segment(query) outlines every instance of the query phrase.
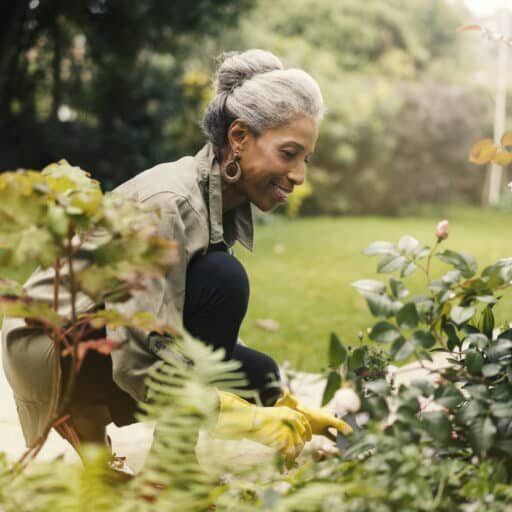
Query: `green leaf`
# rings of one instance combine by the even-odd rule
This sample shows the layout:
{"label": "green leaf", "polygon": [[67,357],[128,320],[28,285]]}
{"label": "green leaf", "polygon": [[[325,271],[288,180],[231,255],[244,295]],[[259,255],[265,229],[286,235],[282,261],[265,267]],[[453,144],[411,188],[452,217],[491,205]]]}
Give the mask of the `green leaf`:
{"label": "green leaf", "polygon": [[489,362],[497,362],[501,360],[509,359],[512,355],[512,350],[511,352],[512,345],[512,341],[508,339],[503,338],[499,338],[492,344],[491,344],[487,351],[487,357]]}
{"label": "green leaf", "polygon": [[434,303],[430,297],[425,296],[421,295],[418,295],[411,298],[410,300],[415,303],[417,311],[421,318],[425,321],[427,317],[433,313]]}
{"label": "green leaf", "polygon": [[434,337],[430,332],[418,330],[414,332],[412,337],[410,341],[417,346],[426,349],[432,348],[435,345],[436,341]]}
{"label": "green leaf", "polygon": [[386,241],[375,241],[368,246],[363,252],[364,255],[371,256],[379,254],[396,253],[396,251],[393,243]]}
{"label": "green leaf", "polygon": [[457,252],[449,250],[445,250],[445,251],[441,253],[437,253],[436,256],[444,262],[450,264],[460,271],[465,278],[470,278],[476,273],[477,269],[477,265],[473,257],[467,253]]}
{"label": "green leaf", "polygon": [[407,262],[406,258],[402,256],[390,255],[385,255],[379,262],[377,266],[377,273],[387,273],[392,272],[402,267],[403,264]]}
{"label": "green leaf", "polygon": [[498,418],[512,418],[512,401],[502,403],[491,403],[490,410],[492,415]]}
{"label": "green leaf", "polygon": [[401,335],[397,327],[390,323],[385,321],[381,321],[374,325],[369,335],[370,339],[374,341],[387,343],[392,342],[401,337]]}
{"label": "green leaf", "polygon": [[388,317],[392,315],[394,310],[394,304],[388,296],[384,295],[380,295],[372,293],[365,293],[364,296],[366,298],[369,309],[373,316],[380,317]]}
{"label": "green leaf", "polygon": [[460,344],[460,341],[457,335],[457,331],[455,326],[452,322],[448,321],[443,321],[442,328],[445,333],[446,333],[447,337],[447,346],[448,350],[453,351],[456,346],[457,348]]}
{"label": "green leaf", "polygon": [[352,286],[362,293],[371,293],[380,294],[384,293],[386,288],[385,284],[380,281],[376,280],[367,280],[359,280],[353,283],[352,282]]}
{"label": "green leaf", "polygon": [[414,303],[407,303],[400,309],[396,315],[396,319],[398,324],[401,328],[407,328],[411,329],[417,326],[419,321],[419,316],[416,307]]}
{"label": "green leaf", "polygon": [[29,319],[40,321],[48,325],[56,326],[60,326],[66,319],[55,312],[47,302],[37,300],[27,297],[2,296],[0,299],[0,309],[3,315],[11,317]]}
{"label": "green leaf", "polygon": [[336,392],[341,386],[342,381],[339,373],[335,371],[331,371],[328,375],[325,389],[324,390],[322,398],[322,406],[325,406],[334,396]]}
{"label": "green leaf", "polygon": [[431,411],[423,413],[422,418],[427,431],[433,439],[439,442],[445,442],[449,440],[451,436],[452,428],[450,421],[445,414],[439,411]]}
{"label": "green leaf", "polygon": [[365,347],[357,347],[350,355],[348,365],[349,370],[355,370],[361,368],[364,364],[366,349]]}
{"label": "green leaf", "polygon": [[468,385],[464,388],[469,394],[473,398],[481,400],[489,400],[489,390],[487,386],[482,384],[476,384],[474,385]]}
{"label": "green leaf", "polygon": [[480,455],[485,456],[488,451],[491,447],[493,445],[497,430],[495,425],[490,417],[477,417],[469,427],[468,437],[471,445],[476,453]]}
{"label": "green leaf", "polygon": [[405,286],[402,281],[399,280],[392,277],[391,276],[389,280],[391,292],[394,298],[400,299],[406,297],[409,293],[409,292]]}
{"label": "green leaf", "polygon": [[450,383],[437,387],[434,393],[434,398],[435,402],[444,407],[449,409],[453,409],[459,405],[464,401],[464,396],[456,386]]}
{"label": "green leaf", "polygon": [[441,280],[445,283],[449,284],[453,284],[458,283],[461,278],[462,275],[461,271],[457,270],[451,270],[453,271],[449,271],[442,276]]}
{"label": "green leaf", "polygon": [[495,320],[494,315],[492,310],[492,306],[486,306],[483,310],[480,316],[479,325],[478,323],[479,330],[483,332],[487,337],[492,338],[493,331],[495,324]]}
{"label": "green leaf", "polygon": [[414,237],[407,235],[403,235],[398,242],[398,249],[408,255],[416,250],[419,246],[419,242]]}
{"label": "green leaf", "polygon": [[419,260],[423,259],[428,256],[431,250],[432,249],[428,246],[425,246],[418,248],[415,252],[414,256],[415,260]]}
{"label": "green leaf", "polygon": [[489,363],[491,364],[486,364],[482,367],[481,371],[483,376],[486,377],[493,377],[499,374],[501,370],[501,365],[494,363]]}
{"label": "green leaf", "polygon": [[413,379],[409,385],[409,389],[415,390],[416,388],[424,396],[430,396],[434,391],[434,387],[431,382],[425,379]]}
{"label": "green leaf", "polygon": [[494,289],[501,285],[505,283],[509,283],[512,277],[512,258],[505,258],[500,260],[492,265],[485,268],[482,272],[482,277],[486,278],[486,283],[489,288]]}
{"label": "green leaf", "polygon": [[347,350],[343,344],[336,335],[335,333],[331,333],[330,337],[329,352],[329,366],[336,368],[343,364],[347,357]]}
{"label": "green leaf", "polygon": [[479,295],[474,298],[477,300],[477,301],[482,303],[494,305],[495,304],[498,302],[498,299],[492,295]]}
{"label": "green leaf", "polygon": [[476,308],[472,306],[466,307],[456,306],[452,308],[450,315],[451,320],[456,324],[459,325],[470,320],[474,316],[476,312]]}
{"label": "green leaf", "polygon": [[378,380],[367,382],[364,386],[365,390],[369,391],[377,395],[388,395],[391,390],[389,383],[384,379],[378,379]]}
{"label": "green leaf", "polygon": [[402,267],[400,271],[400,276],[402,277],[406,277],[410,275],[417,269],[417,265],[413,262],[410,262],[406,261],[402,266]]}
{"label": "green leaf", "polygon": [[476,418],[484,413],[486,409],[483,403],[477,400],[472,399],[467,402],[456,412],[455,417],[458,424],[464,427],[466,427]]}
{"label": "green leaf", "polygon": [[471,375],[476,376],[480,375],[482,368],[484,365],[484,359],[481,353],[473,350],[466,351],[464,363],[468,371]]}
{"label": "green leaf", "polygon": [[390,350],[393,360],[399,361],[407,358],[413,353],[415,348],[414,344],[410,341],[405,341],[402,337],[393,343]]}
{"label": "green leaf", "polygon": [[433,280],[428,283],[428,284],[429,289],[434,293],[438,293],[444,291],[448,289],[448,284],[441,280]]}
{"label": "green leaf", "polygon": [[486,348],[489,344],[489,340],[484,334],[480,333],[472,333],[467,336],[464,340],[470,348],[471,347],[482,349]]}

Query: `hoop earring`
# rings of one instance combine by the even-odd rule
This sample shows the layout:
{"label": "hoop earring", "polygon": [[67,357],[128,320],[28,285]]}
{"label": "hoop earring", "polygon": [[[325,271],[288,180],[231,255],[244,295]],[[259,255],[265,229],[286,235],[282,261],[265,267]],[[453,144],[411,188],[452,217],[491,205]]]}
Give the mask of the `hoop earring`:
{"label": "hoop earring", "polygon": [[231,184],[237,182],[240,178],[242,174],[242,170],[239,163],[240,157],[239,151],[235,151],[233,158],[220,170],[222,178],[224,179],[224,181]]}

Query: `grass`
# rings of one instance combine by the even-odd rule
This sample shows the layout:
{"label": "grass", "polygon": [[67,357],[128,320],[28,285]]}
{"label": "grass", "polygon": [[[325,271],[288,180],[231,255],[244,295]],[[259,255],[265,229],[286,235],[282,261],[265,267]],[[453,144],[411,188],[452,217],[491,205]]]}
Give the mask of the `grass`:
{"label": "grass", "polygon": [[[241,337],[250,346],[268,353],[281,362],[288,359],[296,368],[316,372],[326,365],[329,332],[334,331],[348,345],[358,344],[358,333],[370,326],[373,320],[363,299],[350,284],[356,280],[366,278],[388,279],[386,275],[375,274],[377,259],[364,256],[360,252],[374,240],[398,240],[402,234],[410,234],[425,244],[433,244],[436,223],[442,218],[450,219],[450,235],[442,247],[470,253],[476,257],[480,269],[498,259],[512,255],[512,246],[507,237],[510,224],[510,214],[496,211],[464,208],[446,208],[435,216],[398,218],[358,217],[299,219],[291,221],[276,217],[267,225],[257,226],[255,251],[251,254],[240,247],[235,251],[248,271],[251,283],[251,296],[248,314],[241,330]],[[498,320],[503,321],[512,317],[512,299],[508,294],[496,309]],[[266,332],[256,325],[256,319],[271,318],[281,323],[278,332]],[[418,273],[408,278],[412,292],[424,289],[425,278]],[[449,268],[437,260],[432,266],[433,276]]]}
{"label": "grass", "polygon": [[[378,217],[319,218],[290,220],[276,216],[271,217],[269,224],[256,226],[255,252],[251,253],[238,246],[235,252],[247,269],[251,284],[251,296],[248,314],[241,329],[241,337],[248,344],[273,356],[279,362],[289,360],[295,368],[316,372],[326,365],[329,334],[333,330],[348,345],[358,345],[358,334],[370,326],[373,320],[363,299],[350,284],[356,280],[366,278],[388,279],[386,275],[375,274],[377,259],[363,256],[360,252],[374,240],[397,240],[404,234],[410,234],[425,244],[433,244],[436,223],[442,218],[450,219],[450,235],[443,247],[468,252],[475,256],[481,268],[501,258],[512,255],[512,246],[507,235],[510,224],[510,213],[472,208],[447,208],[417,217],[386,218]],[[499,322],[512,318],[512,296],[506,296],[496,309]],[[279,322],[280,328],[276,333],[263,330],[256,325],[256,320],[269,318]],[[6,270],[0,268],[0,275],[22,280],[28,276],[29,269]],[[407,279],[412,292],[424,289],[425,278],[418,273]],[[440,262],[434,262],[433,275],[449,268]]]}

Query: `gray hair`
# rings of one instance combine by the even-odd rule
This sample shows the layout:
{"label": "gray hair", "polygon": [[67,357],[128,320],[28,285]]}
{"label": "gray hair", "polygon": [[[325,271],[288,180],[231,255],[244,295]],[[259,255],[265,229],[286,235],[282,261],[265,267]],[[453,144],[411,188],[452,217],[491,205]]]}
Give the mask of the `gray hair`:
{"label": "gray hair", "polygon": [[324,111],[323,101],[320,89],[315,80],[305,71],[293,68],[285,69],[279,59],[269,52],[253,48],[242,53],[233,52],[225,54],[217,72],[215,83],[216,95],[207,107],[202,120],[202,128],[208,140],[212,142],[217,153],[227,142],[227,131],[234,119],[241,119],[253,133],[260,134],[267,129],[286,125],[296,116],[302,114],[308,115],[318,122],[322,119]]}

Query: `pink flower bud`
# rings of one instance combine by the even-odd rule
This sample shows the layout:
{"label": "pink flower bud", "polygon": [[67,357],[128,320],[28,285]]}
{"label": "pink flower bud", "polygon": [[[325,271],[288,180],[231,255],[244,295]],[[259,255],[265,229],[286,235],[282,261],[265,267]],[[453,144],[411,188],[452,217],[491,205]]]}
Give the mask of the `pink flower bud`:
{"label": "pink flower bud", "polygon": [[436,237],[437,237],[439,241],[447,239],[448,235],[448,229],[449,225],[448,220],[442,220],[437,224],[436,231]]}

